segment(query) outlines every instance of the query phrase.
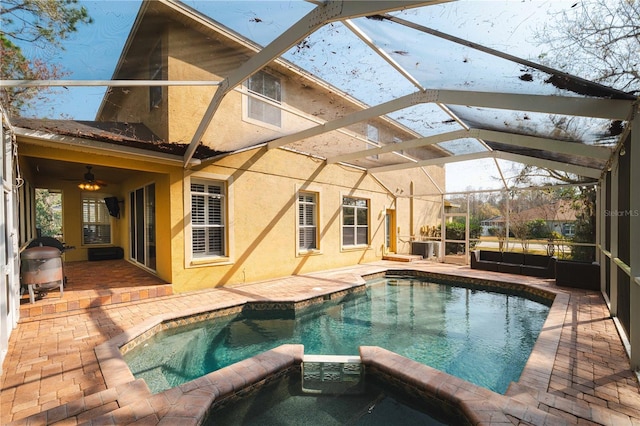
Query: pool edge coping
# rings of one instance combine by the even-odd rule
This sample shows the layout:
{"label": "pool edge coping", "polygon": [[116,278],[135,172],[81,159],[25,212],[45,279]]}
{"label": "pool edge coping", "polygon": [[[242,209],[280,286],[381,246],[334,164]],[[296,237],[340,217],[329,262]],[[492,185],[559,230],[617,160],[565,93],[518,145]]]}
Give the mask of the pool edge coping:
{"label": "pool edge coping", "polygon": [[[361,280],[384,276],[401,272],[412,272],[412,276],[439,277],[443,279],[463,279],[522,290],[533,289],[548,296],[553,295],[549,313],[518,381],[514,383],[536,391],[546,391],[549,383],[564,321],[564,317],[569,303],[569,294],[559,289],[555,290],[531,283],[515,283],[511,281],[469,277],[463,277],[458,275],[407,268],[381,268],[379,271],[360,275]],[[251,383],[237,369],[256,362],[255,358],[272,351],[268,351],[178,386],[150,396],[142,402],[164,408],[160,410],[153,409],[162,424],[165,418],[175,420],[178,416],[183,420],[187,417],[197,419],[192,416],[197,412],[202,414],[194,424],[200,424],[206,413],[194,406],[196,400],[181,402],[192,408],[188,411],[174,407],[179,398],[175,395],[178,391],[182,394],[189,394],[193,391],[200,403],[208,401],[207,410],[220,392],[208,388],[217,386],[212,379],[220,383],[231,383],[234,391],[240,382],[245,386]],[[132,340],[162,326],[164,322],[208,312],[241,309],[247,302],[260,302],[260,300],[246,301],[212,309],[204,306],[197,307],[184,312],[159,314],[140,323],[94,348],[95,353],[107,388],[114,388],[136,380],[125,361],[121,348]],[[366,283],[345,283],[343,288],[318,295],[283,301],[261,300],[270,303],[297,303],[355,290],[364,287]],[[464,409],[467,416],[479,410],[483,413],[488,408],[477,405],[472,398]],[[461,389],[478,386],[435,369],[435,371],[446,375],[448,382],[453,378],[464,383]],[[503,396],[484,388],[479,388],[496,395],[511,400],[510,394],[512,387],[511,384]],[[385,349],[379,348],[401,358],[405,364],[409,362],[423,365]],[[446,395],[457,401],[461,398],[454,393]],[[304,353],[303,345],[282,345],[301,347],[300,361]],[[136,410],[135,403],[126,407],[122,407],[115,412],[125,408]],[[233,376],[239,376],[242,380],[234,381]],[[270,372],[278,373],[279,369]],[[504,412],[503,407],[499,411]]]}

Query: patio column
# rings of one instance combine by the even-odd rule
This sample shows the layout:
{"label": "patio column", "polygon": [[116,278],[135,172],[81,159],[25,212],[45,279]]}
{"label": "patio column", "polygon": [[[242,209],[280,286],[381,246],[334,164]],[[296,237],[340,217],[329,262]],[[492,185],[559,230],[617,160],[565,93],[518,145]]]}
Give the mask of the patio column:
{"label": "patio column", "polygon": [[611,227],[610,232],[610,249],[611,257],[608,261],[610,265],[610,312],[613,317],[617,316],[618,310],[618,266],[614,260],[619,256],[618,243],[618,218],[617,214],[619,207],[619,171],[616,157],[616,162],[612,164],[610,176],[611,180],[611,202],[610,223]]}
{"label": "patio column", "polygon": [[630,155],[630,181],[628,182],[630,190],[630,266],[631,270],[630,291],[630,334],[629,338],[631,349],[630,360],[632,370],[636,371],[640,370],[640,308],[640,263],[640,107],[636,103],[634,117],[631,123],[631,129],[629,148],[627,155]]}
{"label": "patio column", "polygon": [[600,264],[600,290],[608,298],[606,294],[606,277],[605,262],[607,259],[603,251],[606,247],[606,180],[606,176],[602,179],[601,179],[597,188],[596,197],[596,210],[598,213],[596,221],[596,228],[597,244],[595,260]]}
{"label": "patio column", "polygon": [[505,244],[504,251],[509,251],[509,246],[510,240],[509,236],[510,232],[510,196],[508,191],[505,191],[506,219],[505,234],[506,232],[505,239]]}
{"label": "patio column", "polygon": [[470,195],[468,192],[466,195],[467,204],[466,208],[465,227],[465,265],[469,265],[470,263],[470,222],[469,218],[470,212]]}
{"label": "patio column", "polygon": [[443,193],[441,197],[441,235],[439,245],[440,243],[439,256],[439,261],[443,263],[445,262],[445,241],[444,243],[446,231],[445,210],[445,194]]}

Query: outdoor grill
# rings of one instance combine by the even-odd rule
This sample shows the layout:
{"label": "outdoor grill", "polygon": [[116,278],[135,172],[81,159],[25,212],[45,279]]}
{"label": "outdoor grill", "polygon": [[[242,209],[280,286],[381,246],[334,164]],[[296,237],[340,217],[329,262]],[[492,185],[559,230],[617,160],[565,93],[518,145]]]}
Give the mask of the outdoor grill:
{"label": "outdoor grill", "polygon": [[28,247],[20,254],[21,264],[20,269],[21,285],[28,290],[31,304],[35,302],[36,296],[39,298],[44,297],[51,290],[57,287],[60,289],[60,297],[63,297],[63,289],[65,280],[61,255],[67,247],[57,239],[50,237],[39,237],[31,242]]}

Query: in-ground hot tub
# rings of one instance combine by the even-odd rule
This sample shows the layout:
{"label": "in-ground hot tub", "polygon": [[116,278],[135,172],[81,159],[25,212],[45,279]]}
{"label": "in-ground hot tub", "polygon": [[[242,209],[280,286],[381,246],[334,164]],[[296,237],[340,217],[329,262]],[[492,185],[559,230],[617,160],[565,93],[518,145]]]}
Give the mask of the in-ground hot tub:
{"label": "in-ground hot tub", "polygon": [[374,375],[365,373],[359,357],[321,356],[305,356],[301,368],[291,368],[243,392],[239,395],[220,402],[214,401],[203,425],[278,425],[282,423],[331,426],[347,425],[383,425],[396,424],[400,418],[405,425],[440,426],[450,424],[463,424],[468,422],[461,413],[443,409],[442,405],[424,398],[418,394],[408,394],[403,389],[391,386]]}

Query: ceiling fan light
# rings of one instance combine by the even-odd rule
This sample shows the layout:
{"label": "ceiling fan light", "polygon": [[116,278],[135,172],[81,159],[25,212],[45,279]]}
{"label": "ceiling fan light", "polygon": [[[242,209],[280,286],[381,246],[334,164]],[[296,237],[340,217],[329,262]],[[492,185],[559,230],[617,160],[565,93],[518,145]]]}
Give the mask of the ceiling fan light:
{"label": "ceiling fan light", "polygon": [[95,191],[100,189],[102,187],[96,183],[87,182],[83,182],[78,185],[78,187],[79,189],[89,191]]}

